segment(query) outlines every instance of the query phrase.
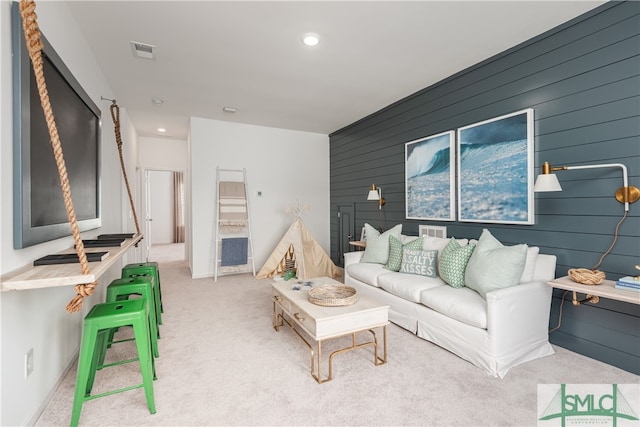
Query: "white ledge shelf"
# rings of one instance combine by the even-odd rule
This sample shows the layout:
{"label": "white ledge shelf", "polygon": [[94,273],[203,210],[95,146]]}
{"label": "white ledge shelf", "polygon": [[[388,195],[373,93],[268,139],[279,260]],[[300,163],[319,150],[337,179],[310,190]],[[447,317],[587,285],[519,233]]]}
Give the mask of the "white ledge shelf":
{"label": "white ledge shelf", "polygon": [[[89,262],[90,274],[82,275],[80,263],[60,264],[37,266],[29,265],[8,273],[2,276],[2,292],[8,291],[25,290],[65,286],[73,286],[95,282],[133,246],[142,240],[142,235],[137,235],[132,238],[125,240],[122,246],[116,247],[99,247],[85,248],[85,252],[108,251],[108,255],[104,260],[96,262]],[[75,249],[71,248],[59,253],[75,253]]]}
{"label": "white ledge shelf", "polygon": [[605,280],[599,285],[586,285],[575,282],[567,276],[564,276],[553,280],[547,283],[552,287],[584,294],[588,296],[596,296],[630,303],[640,305],[640,293],[633,290],[627,290],[615,288],[615,281]]}

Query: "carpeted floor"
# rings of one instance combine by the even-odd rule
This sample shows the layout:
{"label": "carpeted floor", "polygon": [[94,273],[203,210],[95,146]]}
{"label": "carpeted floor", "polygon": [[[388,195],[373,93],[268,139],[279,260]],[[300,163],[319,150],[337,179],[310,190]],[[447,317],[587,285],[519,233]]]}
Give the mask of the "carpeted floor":
{"label": "carpeted floor", "polygon": [[[392,324],[388,328],[388,364],[375,367],[372,362],[372,350],[367,348],[338,355],[334,361],[334,381],[318,385],[310,375],[309,352],[297,336],[284,327],[277,333],[272,327],[272,309],[269,280],[256,281],[248,274],[220,277],[216,283],[211,279],[191,280],[185,261],[161,262],[163,301],[165,310],[159,343],[160,355],[156,363],[158,379],[154,383],[157,414],[149,415],[142,388],[86,402],[80,420],[80,425],[125,426],[168,426],[267,425],[398,426],[402,425],[477,426],[536,425],[541,412],[537,400],[537,384],[612,384],[640,383],[638,376],[560,348],[555,355],[524,364],[511,370],[503,380],[489,377],[480,369],[450,353]],[[75,381],[75,364],[37,422],[38,426],[69,426]],[[96,379],[95,392],[140,382],[136,363],[100,371]],[[109,353],[110,360],[132,354],[133,345],[121,343]],[[329,345],[322,352],[328,355]]]}

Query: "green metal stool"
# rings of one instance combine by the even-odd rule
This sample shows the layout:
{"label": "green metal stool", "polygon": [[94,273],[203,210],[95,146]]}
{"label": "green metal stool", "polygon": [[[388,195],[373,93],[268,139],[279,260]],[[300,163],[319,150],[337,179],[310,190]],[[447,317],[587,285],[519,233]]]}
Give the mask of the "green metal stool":
{"label": "green metal stool", "polygon": [[[158,343],[159,333],[156,316],[156,309],[154,300],[153,285],[153,277],[145,275],[141,276],[113,280],[107,288],[106,302],[111,302],[130,299],[128,298],[133,295],[139,295],[147,301],[147,307],[149,315],[149,324],[151,344],[154,357],[159,357]],[[107,347],[110,347],[113,342],[115,329],[111,329],[108,334],[108,338],[99,364],[103,362]]]}
{"label": "green metal stool", "polygon": [[[148,407],[151,414],[156,413],[153,388],[154,360],[151,348],[146,301],[139,298],[135,299],[97,304],[91,309],[84,319],[84,327],[79,358],[71,421],[71,426],[77,426],[80,416],[83,403],[86,401],[138,388],[144,388]],[[91,392],[101,351],[107,334],[109,330],[125,326],[133,326],[138,358],[114,363],[108,366],[118,365],[135,361],[139,361],[143,384],[132,386],[98,394],[92,396]]]}
{"label": "green metal stool", "polygon": [[142,263],[134,263],[125,265],[122,269],[121,277],[125,278],[134,276],[147,274],[153,276],[155,280],[154,287],[154,294],[156,297],[155,301],[156,305],[157,321],[160,326],[162,323],[162,318],[161,313],[163,313],[162,297],[159,268],[157,262],[146,262]]}

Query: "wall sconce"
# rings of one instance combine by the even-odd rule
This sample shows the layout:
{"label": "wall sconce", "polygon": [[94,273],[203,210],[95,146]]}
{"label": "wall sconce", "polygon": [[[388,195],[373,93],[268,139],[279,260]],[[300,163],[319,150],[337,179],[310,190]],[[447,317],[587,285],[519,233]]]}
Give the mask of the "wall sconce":
{"label": "wall sconce", "polygon": [[[599,285],[605,278],[605,273],[597,270],[605,257],[613,248],[617,240],[619,227],[626,217],[629,209],[629,204],[637,201],[640,197],[640,191],[637,187],[628,185],[627,169],[625,165],[619,163],[609,164],[552,167],[547,161],[542,166],[542,172],[537,178],[534,187],[535,192],[563,191],[554,172],[554,171],[620,167],[623,173],[623,186],[616,191],[615,196],[616,200],[624,204],[625,211],[623,216],[616,226],[613,242],[609,248],[601,257],[598,263],[591,269],[580,268],[574,269],[568,269],[569,277],[575,282],[588,285]],[[579,301],[576,296],[576,290],[573,293],[573,304],[577,305],[587,302],[597,303],[600,299],[596,296],[587,295],[586,299]]]}
{"label": "wall sconce", "polygon": [[382,192],[381,188],[375,186],[375,184],[372,184],[371,188],[368,193],[367,200],[377,200],[379,205],[379,209],[382,209],[382,207],[386,202],[384,198],[382,196]]}
{"label": "wall sconce", "polygon": [[615,196],[616,200],[625,205],[625,212],[629,211],[629,204],[637,201],[640,197],[640,191],[637,187],[628,185],[627,170],[626,166],[619,163],[609,164],[574,166],[568,166],[552,167],[547,161],[541,166],[542,172],[537,178],[534,187],[534,192],[540,192],[563,191],[555,174],[551,173],[555,171],[587,169],[617,167],[621,168],[623,172],[623,186],[616,191]]}

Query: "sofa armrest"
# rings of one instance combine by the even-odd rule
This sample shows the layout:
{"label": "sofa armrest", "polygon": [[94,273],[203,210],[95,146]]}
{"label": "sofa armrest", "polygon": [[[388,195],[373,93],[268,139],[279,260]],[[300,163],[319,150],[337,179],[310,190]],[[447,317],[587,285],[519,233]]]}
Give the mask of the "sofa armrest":
{"label": "sofa armrest", "polygon": [[364,253],[363,251],[354,251],[352,252],[348,252],[344,253],[344,283],[347,284],[352,284],[352,279],[349,273],[349,269],[347,268],[351,265],[359,263]]}
{"label": "sofa armrest", "polygon": [[536,281],[520,284],[512,287],[501,289],[487,293],[486,297],[487,305],[487,329],[493,343],[495,355],[510,351],[515,347],[521,346],[540,341],[548,341],[549,320],[551,304],[552,288],[543,281]]}
{"label": "sofa armrest", "polygon": [[351,252],[348,252],[344,253],[344,265],[345,269],[348,265],[352,264],[359,263],[364,253],[364,251],[355,251]]}

